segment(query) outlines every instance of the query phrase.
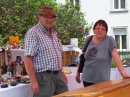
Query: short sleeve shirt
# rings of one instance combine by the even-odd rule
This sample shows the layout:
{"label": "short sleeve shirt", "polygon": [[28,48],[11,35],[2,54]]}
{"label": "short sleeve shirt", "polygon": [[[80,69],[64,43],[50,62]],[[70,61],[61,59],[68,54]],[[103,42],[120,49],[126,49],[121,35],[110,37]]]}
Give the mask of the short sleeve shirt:
{"label": "short sleeve shirt", "polygon": [[33,63],[35,72],[42,72],[47,70],[56,71],[61,69],[62,63],[62,45],[59,39],[53,29],[51,29],[51,36],[47,34],[47,32],[45,28],[40,24],[40,21],[39,23],[30,29],[29,30],[26,34],[25,39],[25,51],[24,56],[32,56],[33,58]]}
{"label": "short sleeve shirt", "polygon": [[[96,83],[108,80],[110,79],[111,64],[112,58],[111,53],[113,50],[113,48],[116,48],[116,43],[113,37],[111,36],[106,35],[104,39],[100,42],[97,44],[93,43],[93,41],[91,40],[86,51],[84,56],[85,58],[85,63],[82,74],[82,80],[87,82]],[[85,40],[88,41],[88,39]]]}

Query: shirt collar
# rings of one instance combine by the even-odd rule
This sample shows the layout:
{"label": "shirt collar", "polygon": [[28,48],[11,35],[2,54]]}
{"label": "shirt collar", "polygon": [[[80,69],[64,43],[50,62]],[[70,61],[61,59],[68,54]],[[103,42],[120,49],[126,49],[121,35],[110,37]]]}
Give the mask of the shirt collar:
{"label": "shirt collar", "polygon": [[[43,32],[46,33],[47,31],[44,26],[41,26],[43,25],[39,22],[38,21],[38,25]],[[52,34],[53,32],[54,34],[54,29],[52,28],[50,28]]]}

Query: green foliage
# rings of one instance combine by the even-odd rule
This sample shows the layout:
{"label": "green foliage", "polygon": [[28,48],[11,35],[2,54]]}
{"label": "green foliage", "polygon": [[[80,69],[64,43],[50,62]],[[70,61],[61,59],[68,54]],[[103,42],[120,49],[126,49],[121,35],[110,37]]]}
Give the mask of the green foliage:
{"label": "green foliage", "polygon": [[4,39],[0,34],[0,47],[3,43]]}
{"label": "green foliage", "polygon": [[[124,64],[129,58],[130,60],[130,57],[125,57],[127,58],[122,59],[122,63]],[[112,59],[111,68],[116,68],[116,66],[113,60]]]}
{"label": "green foliage", "polygon": [[59,4],[58,7],[57,14],[58,18],[57,16],[56,21],[54,27],[57,31],[58,32],[58,36],[60,37],[62,43],[67,45],[68,43],[69,45],[70,39],[71,38],[78,38],[79,46],[80,47],[84,46],[83,45],[85,36],[87,35],[90,28],[90,27],[87,26],[87,23],[84,18],[84,13],[81,13],[83,12],[77,10],[73,4],[69,2],[68,1],[65,5]]}
{"label": "green foliage", "polygon": [[128,60],[130,59],[130,57],[125,57],[127,58],[122,59],[123,64],[124,63]]}
{"label": "green foliage", "polygon": [[112,59],[111,68],[116,68],[116,66],[113,60]]}
{"label": "green foliage", "polygon": [[9,36],[11,35],[15,35],[19,36],[21,42],[23,39],[27,30],[38,22],[37,15],[39,8],[45,5],[48,5],[53,7],[57,13],[57,16],[56,21],[54,25],[55,30],[57,31],[58,35],[61,40],[63,44],[69,44],[70,40],[70,38],[78,38],[79,40],[79,46],[82,47],[83,45],[83,39],[86,34],[88,34],[89,28],[84,18],[84,14],[76,9],[78,7],[75,7],[72,3],[68,2],[67,1],[65,5],[59,4],[59,6],[56,2],[56,0],[0,0],[0,39],[1,39],[0,44],[5,44],[8,39]]}
{"label": "green foliage", "polygon": [[38,0],[40,1],[34,0],[28,0],[24,1],[20,0],[1,0],[0,3],[1,8],[0,9],[0,30],[1,34],[0,32],[1,37],[3,37],[4,38],[1,43],[6,43],[7,39],[8,41],[8,36],[13,35],[15,36],[16,35],[20,37],[20,41],[21,39],[23,40],[25,34],[29,28],[36,24],[38,20],[37,19],[37,13],[40,7],[44,5],[49,5],[53,6],[57,4],[55,1],[56,0],[50,0],[50,2],[47,1],[49,0]]}

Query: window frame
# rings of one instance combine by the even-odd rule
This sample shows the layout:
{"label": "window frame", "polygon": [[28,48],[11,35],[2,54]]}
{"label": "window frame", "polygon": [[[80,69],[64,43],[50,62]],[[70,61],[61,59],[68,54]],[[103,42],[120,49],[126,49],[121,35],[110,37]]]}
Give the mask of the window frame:
{"label": "window frame", "polygon": [[119,8],[117,9],[113,8],[115,7],[114,1],[116,0],[111,0],[111,11],[109,12],[126,12],[127,11],[128,13],[127,6],[127,0],[125,0],[125,8],[121,8],[121,0],[118,0],[118,4]]}
{"label": "window frame", "polygon": [[[126,49],[122,49],[122,43],[121,42],[123,41],[120,41],[120,45],[121,49],[116,49],[119,51],[127,51],[128,49],[128,37],[127,33],[128,31],[128,27],[126,26],[119,26],[117,27],[111,27],[114,37],[115,39],[115,34],[114,29],[126,29],[126,34],[125,32],[126,38]],[[121,37],[121,34],[118,35]]]}

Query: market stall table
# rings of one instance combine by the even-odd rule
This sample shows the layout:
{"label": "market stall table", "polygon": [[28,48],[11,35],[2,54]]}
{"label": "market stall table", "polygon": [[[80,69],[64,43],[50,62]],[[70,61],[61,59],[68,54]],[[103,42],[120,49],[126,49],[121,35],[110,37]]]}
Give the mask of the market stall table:
{"label": "market stall table", "polygon": [[25,84],[19,83],[21,84],[17,84],[16,86],[12,86],[8,85],[10,86],[6,88],[1,88],[0,86],[0,97],[33,97],[33,93],[31,91],[30,86],[30,82],[29,84]]}
{"label": "market stall table", "polygon": [[[30,88],[30,84],[19,84],[16,86],[10,86],[7,88],[0,88],[0,97],[33,97],[33,93],[32,93]],[[75,67],[65,67],[62,69],[67,70],[71,70],[72,72],[72,74],[66,74],[66,76],[68,80],[68,85],[69,91],[72,90],[80,88],[83,88],[83,83],[81,82],[80,84],[75,81],[75,73],[77,68]],[[115,69],[111,71],[111,80],[112,80],[116,79],[116,73]]]}
{"label": "market stall table", "polygon": [[[63,70],[69,70],[73,73],[71,74],[66,74],[66,75],[68,79],[68,86],[69,90],[71,90],[83,87],[83,83],[81,82],[80,84],[75,81],[75,78],[77,67],[63,67]],[[24,53],[24,49],[11,49],[12,57],[13,60],[15,60],[16,56],[21,56],[23,59]],[[120,79],[119,78],[117,75],[117,69],[111,69],[110,80]],[[78,51],[79,50],[80,53],[80,50],[78,49],[76,48],[70,48],[64,47],[64,50],[67,50],[65,51],[70,50],[74,50]]]}

